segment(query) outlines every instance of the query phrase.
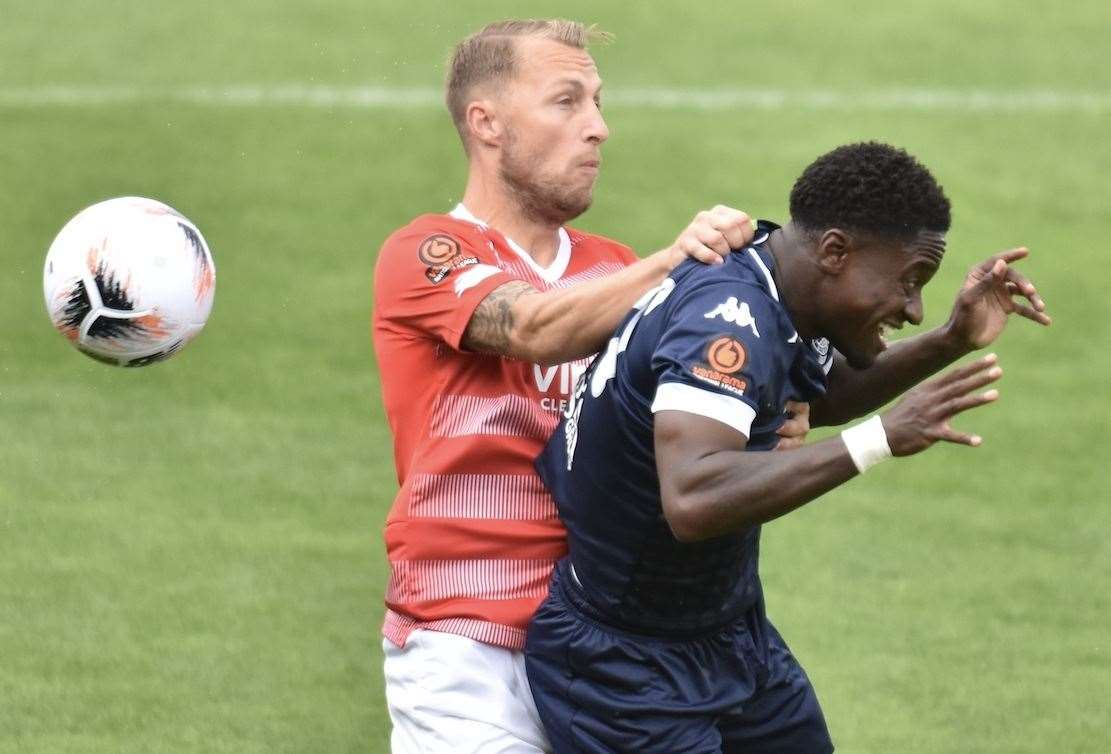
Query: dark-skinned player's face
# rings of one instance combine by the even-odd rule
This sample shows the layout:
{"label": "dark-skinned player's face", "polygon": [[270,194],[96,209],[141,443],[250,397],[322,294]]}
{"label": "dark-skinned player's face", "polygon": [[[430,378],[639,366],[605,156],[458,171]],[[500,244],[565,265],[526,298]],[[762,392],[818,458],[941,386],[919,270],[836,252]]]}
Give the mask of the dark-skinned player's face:
{"label": "dark-skinned player's face", "polygon": [[885,333],[892,329],[900,329],[906,323],[917,325],[923,321],[922,289],[938,270],[945,248],[944,233],[921,231],[910,241],[864,239],[849,252],[847,261],[837,283],[838,294],[836,308],[830,312],[825,334],[853,368],[861,369],[870,366],[887,346]]}

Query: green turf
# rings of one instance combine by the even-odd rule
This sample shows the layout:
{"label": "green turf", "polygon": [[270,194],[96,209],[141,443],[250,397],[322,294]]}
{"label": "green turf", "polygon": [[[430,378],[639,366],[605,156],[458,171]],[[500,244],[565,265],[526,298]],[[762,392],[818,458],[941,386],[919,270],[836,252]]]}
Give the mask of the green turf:
{"label": "green turf", "polygon": [[[416,214],[448,208],[461,192],[464,165],[447,117],[437,109],[191,105],[160,101],[110,105],[0,105],[0,317],[0,752],[381,752],[387,749],[378,631],[386,570],[379,531],[396,486],[368,328],[373,257],[384,235]],[[890,463],[765,530],[763,568],[771,613],[814,679],[841,752],[1106,752],[1111,722],[1111,591],[1105,417],[1111,414],[1107,253],[1111,114],[1069,112],[853,111],[852,93],[903,87],[1111,92],[1110,11],[1103,2],[1077,2],[1049,12],[1037,3],[931,3],[626,3],[527,3],[524,13],[583,17],[617,33],[618,43],[597,52],[608,91],[650,86],[841,91],[839,108],[719,112],[608,108],[611,136],[595,208],[577,223],[648,251],[669,241],[697,209],[719,201],[782,218],[789,183],[813,156],[843,141],[877,137],[907,146],[935,170],[955,203],[948,261],[927,292],[927,323],[941,322],[966,266],[990,251],[1025,242],[1036,254],[1024,267],[1039,284],[1056,320],[1049,332],[1016,321],[997,346],[1005,370],[1000,403],[960,422],[986,437],[981,449],[938,448],[917,459]],[[455,38],[490,19],[523,12],[520,3],[354,3],[0,2],[0,90],[53,86],[210,86],[256,84],[438,86],[441,61]],[[173,204],[201,226],[217,258],[216,307],[203,337],[170,362],[141,370],[110,369],[78,355],[49,325],[41,302],[41,265],[48,242],[71,214],[98,199],[127,194],[150,195]]]}

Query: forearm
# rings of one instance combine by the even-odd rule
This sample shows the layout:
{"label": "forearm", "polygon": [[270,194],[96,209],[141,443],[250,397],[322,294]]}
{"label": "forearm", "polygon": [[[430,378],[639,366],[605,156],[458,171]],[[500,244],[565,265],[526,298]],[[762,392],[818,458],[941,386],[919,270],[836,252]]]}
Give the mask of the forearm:
{"label": "forearm", "polygon": [[830,374],[830,379],[826,395],[820,400],[811,403],[811,426],[836,426],[880,408],[918,383],[970,352],[968,348],[949,335],[947,328],[942,326],[921,334],[895,342],[867,369],[855,370],[840,359]]}
{"label": "forearm", "polygon": [[566,288],[522,296],[517,303],[514,313],[515,325],[510,335],[510,356],[540,363],[560,363],[588,356],[598,352],[636,301],[647,291],[661,283],[674,266],[668,252],[659,252],[616,273]]}
{"label": "forearm", "polygon": [[563,363],[595,354],[600,350],[632,306],[645,292],[658,285],[675,265],[675,255],[666,249],[637,262],[613,274],[566,288],[540,292],[524,281],[512,281],[498,287],[479,304],[472,315],[462,340],[464,349],[543,364]]}
{"label": "forearm", "polygon": [[697,541],[752,527],[774,519],[811,501],[857,475],[858,471],[841,437],[834,437],[799,449],[781,453],[723,450],[703,456],[685,468],[666,472],[661,468],[660,482],[664,513],[676,537],[682,541]]}
{"label": "forearm", "polygon": [[645,293],[661,283],[673,268],[689,256],[709,265],[719,263],[733,249],[741,249],[753,239],[756,224],[744,213],[718,204],[709,212],[699,212],[691,223],[670,246],[614,274],[568,288],[540,292],[521,281],[506,282],[487,296],[474,311],[463,335],[462,344],[465,349],[540,363],[560,363],[585,357],[598,352],[636,301]]}

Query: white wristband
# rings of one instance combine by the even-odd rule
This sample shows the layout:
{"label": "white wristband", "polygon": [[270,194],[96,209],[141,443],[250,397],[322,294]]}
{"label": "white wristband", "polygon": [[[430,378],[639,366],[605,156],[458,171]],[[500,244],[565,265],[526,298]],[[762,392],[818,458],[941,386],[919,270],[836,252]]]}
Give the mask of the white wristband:
{"label": "white wristband", "polygon": [[888,443],[886,434],[879,415],[876,415],[867,420],[842,432],[841,437],[855,465],[860,473],[864,473],[867,469],[888,458],[892,457],[892,453]]}

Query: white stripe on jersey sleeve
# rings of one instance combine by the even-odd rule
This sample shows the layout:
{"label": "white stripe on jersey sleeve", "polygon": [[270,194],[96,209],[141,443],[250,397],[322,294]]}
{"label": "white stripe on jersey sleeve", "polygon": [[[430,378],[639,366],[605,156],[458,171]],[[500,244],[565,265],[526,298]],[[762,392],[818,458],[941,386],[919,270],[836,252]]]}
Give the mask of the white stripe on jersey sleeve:
{"label": "white stripe on jersey sleeve", "polygon": [[722,422],[749,438],[751,425],[756,415],[755,410],[745,402],[717,393],[705,390],[682,383],[668,382],[659,385],[651,409],[653,413],[665,410],[675,410],[702,416]]}
{"label": "white stripe on jersey sleeve", "polygon": [[454,283],[454,290],[457,296],[461,297],[463,293],[477,285],[484,280],[500,272],[500,269],[494,266],[485,264],[479,264],[471,267],[457,277]]}

